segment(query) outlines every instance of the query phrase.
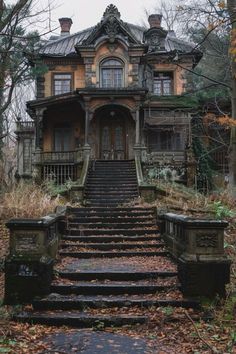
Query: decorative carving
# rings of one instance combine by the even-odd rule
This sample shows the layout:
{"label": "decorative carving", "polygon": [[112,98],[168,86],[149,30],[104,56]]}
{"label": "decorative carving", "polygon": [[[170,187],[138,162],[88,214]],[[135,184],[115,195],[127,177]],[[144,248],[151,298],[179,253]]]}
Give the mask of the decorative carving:
{"label": "decorative carving", "polygon": [[197,233],[196,238],[196,246],[199,247],[209,247],[216,248],[218,245],[218,237],[217,233],[206,234],[204,233]]}
{"label": "decorative carving", "polygon": [[17,252],[24,251],[31,251],[36,249],[38,236],[37,234],[28,234],[28,235],[24,233],[25,234],[17,234],[17,238],[16,249]]}
{"label": "decorative carving", "polygon": [[116,6],[112,4],[110,4],[106,9],[103,15],[103,17],[104,19],[108,17],[113,16],[117,18],[120,18],[121,16],[121,15]]}
{"label": "decorative carving", "polygon": [[117,50],[118,45],[113,43],[109,43],[107,46],[107,47],[110,52],[111,53],[115,52],[116,48]]}
{"label": "decorative carving", "polygon": [[116,35],[119,33],[119,25],[115,17],[110,17],[107,21],[105,25],[104,26],[105,31],[109,37],[109,41],[110,43],[114,43]]}

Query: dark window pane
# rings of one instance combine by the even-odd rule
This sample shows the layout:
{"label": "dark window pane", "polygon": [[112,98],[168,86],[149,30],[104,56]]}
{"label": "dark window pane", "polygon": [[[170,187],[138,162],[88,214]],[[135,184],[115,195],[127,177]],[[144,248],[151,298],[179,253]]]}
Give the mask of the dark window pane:
{"label": "dark window pane", "polygon": [[104,88],[118,88],[123,87],[123,67],[122,63],[118,60],[114,59],[109,59],[104,61],[103,61],[101,65],[101,86]]}
{"label": "dark window pane", "polygon": [[171,95],[172,93],[173,74],[171,73],[164,73],[154,72],[153,87],[153,93],[159,96],[166,95]]}
{"label": "dark window pane", "polygon": [[70,128],[63,127],[61,128],[56,128],[54,134],[54,150],[57,151],[69,151],[71,150],[72,132]]}
{"label": "dark window pane", "polygon": [[72,87],[72,78],[71,74],[55,74],[54,77],[54,94],[56,95],[66,93],[71,91]]}

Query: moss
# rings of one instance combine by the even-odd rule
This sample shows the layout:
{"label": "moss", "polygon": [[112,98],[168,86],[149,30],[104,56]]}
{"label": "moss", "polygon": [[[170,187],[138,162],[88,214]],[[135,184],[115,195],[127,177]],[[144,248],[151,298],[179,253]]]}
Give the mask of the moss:
{"label": "moss", "polygon": [[197,98],[188,96],[179,96],[175,95],[171,96],[159,96],[154,95],[150,96],[150,101],[159,103],[162,105],[178,107],[189,108],[194,108],[192,109],[198,108],[199,104],[199,102]]}

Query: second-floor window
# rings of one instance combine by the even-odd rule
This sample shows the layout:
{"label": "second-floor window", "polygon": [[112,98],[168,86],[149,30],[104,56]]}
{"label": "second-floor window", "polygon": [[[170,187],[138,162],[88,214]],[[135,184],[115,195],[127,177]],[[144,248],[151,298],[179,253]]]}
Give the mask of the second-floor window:
{"label": "second-floor window", "polygon": [[103,88],[120,88],[124,86],[124,79],[123,75],[124,75],[123,69],[124,65],[123,64],[120,60],[116,59],[106,59],[101,63],[100,70],[100,78],[101,78],[100,82],[100,86]]}
{"label": "second-floor window", "polygon": [[72,74],[68,73],[58,73],[53,75],[53,91],[54,95],[57,95],[70,92],[72,89]]}
{"label": "second-floor window", "polygon": [[173,73],[171,72],[154,72],[153,83],[153,93],[159,96],[170,95],[174,94],[173,93]]}

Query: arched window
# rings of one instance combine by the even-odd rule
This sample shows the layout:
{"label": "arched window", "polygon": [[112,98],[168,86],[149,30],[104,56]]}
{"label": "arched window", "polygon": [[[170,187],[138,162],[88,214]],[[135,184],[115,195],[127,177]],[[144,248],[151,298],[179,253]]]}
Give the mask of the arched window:
{"label": "arched window", "polygon": [[124,75],[123,68],[124,70],[124,65],[120,60],[112,58],[102,61],[102,62],[100,66],[100,78],[101,78],[100,82],[100,86],[103,88],[120,88],[124,86]]}

